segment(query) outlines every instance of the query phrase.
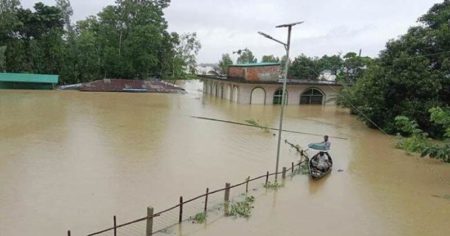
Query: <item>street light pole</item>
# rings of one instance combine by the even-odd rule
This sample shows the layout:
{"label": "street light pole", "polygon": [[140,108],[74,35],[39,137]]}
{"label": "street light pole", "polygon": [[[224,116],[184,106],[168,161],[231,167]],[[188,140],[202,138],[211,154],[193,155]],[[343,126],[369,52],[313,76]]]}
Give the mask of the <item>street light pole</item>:
{"label": "street light pole", "polygon": [[265,37],[283,45],[285,47],[286,53],[286,59],[283,76],[283,84],[282,93],[281,106],[279,126],[278,133],[278,138],[277,149],[276,160],[275,177],[275,181],[276,183],[278,178],[279,160],[280,153],[281,137],[283,127],[284,109],[284,108],[286,104],[286,89],[287,79],[289,64],[289,57],[290,43],[291,33],[292,27],[298,24],[302,24],[304,22],[294,22],[296,23],[285,24],[277,26],[275,27],[278,28],[288,28],[288,30],[287,43],[283,43],[282,41],[275,39],[269,35],[265,34],[266,33],[258,32],[258,33]]}

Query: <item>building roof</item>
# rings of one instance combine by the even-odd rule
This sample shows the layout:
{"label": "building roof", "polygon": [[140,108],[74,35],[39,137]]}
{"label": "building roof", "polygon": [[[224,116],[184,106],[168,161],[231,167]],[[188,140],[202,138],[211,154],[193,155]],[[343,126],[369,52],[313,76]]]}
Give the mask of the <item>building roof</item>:
{"label": "building roof", "polygon": [[247,64],[238,64],[230,65],[230,67],[253,67],[270,66],[279,66],[282,64],[278,63],[249,63]]}
{"label": "building roof", "polygon": [[0,82],[13,82],[34,83],[46,83],[57,84],[59,79],[58,75],[41,74],[37,74],[17,73],[0,73]]}
{"label": "building roof", "polygon": [[[283,81],[282,80],[274,81],[251,81],[238,78],[228,77],[222,77],[206,75],[198,75],[198,77],[205,79],[217,80],[218,81],[230,82],[246,84],[278,84],[282,85]],[[339,82],[335,81],[319,80],[306,80],[292,79],[288,79],[287,82],[288,85],[321,85],[336,86],[340,87],[342,86]]]}

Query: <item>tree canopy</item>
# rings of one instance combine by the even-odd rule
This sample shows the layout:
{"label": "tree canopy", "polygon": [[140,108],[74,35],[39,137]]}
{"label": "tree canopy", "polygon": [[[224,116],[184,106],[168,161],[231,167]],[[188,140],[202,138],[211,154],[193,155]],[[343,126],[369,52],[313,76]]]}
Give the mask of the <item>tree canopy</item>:
{"label": "tree canopy", "polygon": [[227,74],[228,72],[228,67],[233,64],[233,62],[229,54],[222,54],[222,57],[220,61],[219,62],[219,67],[221,71],[222,74]]}
{"label": "tree canopy", "polygon": [[242,50],[238,50],[236,53],[240,56],[237,59],[237,64],[244,64],[257,63],[257,58],[254,56],[252,51],[247,48],[246,48]]}
{"label": "tree canopy", "polygon": [[22,8],[18,0],[0,0],[0,47],[4,48],[3,63],[0,59],[1,69],[11,72],[23,72],[59,74],[62,83],[74,83],[100,79],[105,77],[112,78],[145,79],[153,77],[162,78],[183,78],[187,75],[194,72],[196,62],[195,57],[201,46],[195,33],[179,35],[167,32],[168,24],[164,17],[164,9],[169,6],[170,0],[116,0],[115,4],[107,6],[95,16],[91,16],[74,24],[69,20],[73,12],[69,0],[56,0],[56,6],[49,6],[42,3],[35,3],[33,10]]}
{"label": "tree canopy", "polygon": [[389,41],[386,45],[386,49],[381,52],[379,58],[370,64],[363,76],[357,80],[355,86],[345,89],[340,100],[344,105],[349,107],[371,126],[375,124],[383,128],[388,132],[393,133],[398,130],[393,119],[397,116],[404,116],[416,121],[421,129],[436,137],[443,136],[442,128],[429,120],[429,110],[434,107],[445,107],[450,105],[450,32],[448,20],[450,16],[450,1],[446,0],[442,3],[435,4],[426,14],[419,18],[421,25],[410,28],[407,33],[398,39]]}

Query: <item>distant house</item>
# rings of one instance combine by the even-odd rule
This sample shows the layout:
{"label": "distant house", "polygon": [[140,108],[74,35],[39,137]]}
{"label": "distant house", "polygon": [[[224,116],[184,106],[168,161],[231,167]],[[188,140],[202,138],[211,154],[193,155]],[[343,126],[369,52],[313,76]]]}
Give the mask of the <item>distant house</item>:
{"label": "distant house", "polygon": [[196,68],[196,73],[199,75],[219,75],[219,74],[216,69],[215,66],[211,65],[207,64],[209,65],[197,65]]}
{"label": "distant house", "polygon": [[[206,94],[240,104],[281,104],[282,92],[282,83],[281,72],[279,63],[256,63],[250,64],[233,65],[228,68],[228,73],[227,77],[210,76],[200,76],[204,83],[203,92]],[[287,84],[287,104],[293,105],[296,104],[316,104],[320,105],[331,104],[335,104],[337,95],[342,87],[333,80],[323,79],[325,80],[306,80],[288,79]]]}
{"label": "distant house", "polygon": [[321,72],[318,78],[319,80],[334,81],[336,80],[336,75],[333,74],[331,70],[325,70]]}
{"label": "distant house", "polygon": [[15,73],[0,73],[0,89],[53,89],[59,81],[59,75],[39,74]]}

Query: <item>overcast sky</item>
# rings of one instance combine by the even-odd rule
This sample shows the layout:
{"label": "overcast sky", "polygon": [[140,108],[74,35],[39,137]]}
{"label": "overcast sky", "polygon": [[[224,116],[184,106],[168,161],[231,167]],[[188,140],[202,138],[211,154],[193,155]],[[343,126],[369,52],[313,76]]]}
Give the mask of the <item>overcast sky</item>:
{"label": "overcast sky", "polygon": [[[375,56],[383,49],[387,41],[405,33],[409,26],[417,25],[417,18],[427,12],[432,5],[444,1],[440,0],[244,0],[172,0],[171,5],[165,10],[166,18],[169,23],[169,31],[175,31],[179,33],[196,32],[201,43],[202,48],[197,58],[200,63],[208,62],[215,63],[219,61],[223,53],[231,53],[239,49],[249,48],[260,59],[262,55],[273,54],[280,57],[285,53],[282,46],[260,36],[257,32],[262,31],[285,42],[287,36],[286,29],[277,29],[273,26],[304,20],[305,24],[294,27],[292,37],[291,59],[303,53],[309,56],[321,56],[325,54],[335,54],[362,50],[362,55]],[[106,5],[113,4],[115,0],[71,0],[71,4],[74,11],[73,20],[80,20],[90,15],[95,15]],[[23,7],[29,8],[33,6],[36,0],[21,0]],[[53,5],[55,0],[40,0],[45,3]]]}

